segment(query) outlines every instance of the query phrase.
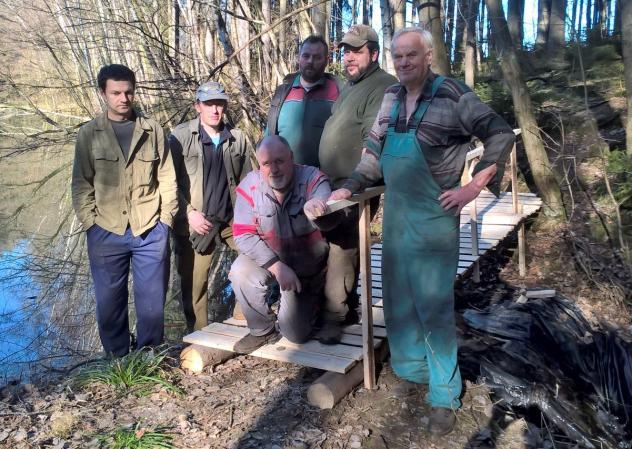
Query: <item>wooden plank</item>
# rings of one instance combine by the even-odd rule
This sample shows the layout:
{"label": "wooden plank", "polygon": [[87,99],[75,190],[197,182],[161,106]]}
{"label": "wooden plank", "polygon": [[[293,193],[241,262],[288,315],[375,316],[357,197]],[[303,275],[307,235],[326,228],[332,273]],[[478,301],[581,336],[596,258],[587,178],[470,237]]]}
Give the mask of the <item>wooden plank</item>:
{"label": "wooden plank", "polygon": [[247,321],[245,320],[238,320],[232,317],[223,321],[223,323],[235,326],[247,327]]}
{"label": "wooden plank", "polygon": [[355,360],[330,355],[318,354],[303,351],[295,348],[277,347],[274,345],[265,345],[251,353],[250,355],[263,358],[290,363],[292,363],[333,372],[345,373],[356,363]]}
{"label": "wooden plank", "polygon": [[382,194],[385,190],[385,186],[374,187],[368,188],[364,191],[360,193],[352,195],[352,197],[346,200],[335,200],[327,202],[327,212],[325,215],[335,212],[339,210],[359,204],[371,198]]}
{"label": "wooden plank", "polygon": [[362,357],[362,349],[358,347],[344,344],[329,345],[325,345],[315,340],[310,340],[301,344],[294,343],[283,337],[277,342],[268,346],[274,346],[279,351],[289,348],[316,354],[328,355],[356,360],[360,360]]}
{"label": "wooden plank", "polygon": [[184,342],[222,350],[234,352],[234,344],[242,337],[234,337],[218,334],[214,334],[207,332],[197,331],[187,335],[183,339]]}
{"label": "wooden plank", "polygon": [[[341,339],[341,343],[347,345],[359,347],[362,347],[362,341],[361,330],[359,335],[355,335],[343,332]],[[381,340],[378,338],[374,338],[374,346],[377,348],[381,344]]]}
{"label": "wooden plank", "polygon": [[249,332],[248,327],[238,326],[221,323],[212,323],[200,330],[203,332],[205,332],[223,335],[239,338],[246,336]]}
{"label": "wooden plank", "polygon": [[[343,328],[343,334],[349,334],[361,336],[362,334],[362,329],[361,325],[353,324],[354,325],[349,325]],[[382,326],[374,326],[373,331],[375,337],[383,338],[387,337],[385,328]]]}

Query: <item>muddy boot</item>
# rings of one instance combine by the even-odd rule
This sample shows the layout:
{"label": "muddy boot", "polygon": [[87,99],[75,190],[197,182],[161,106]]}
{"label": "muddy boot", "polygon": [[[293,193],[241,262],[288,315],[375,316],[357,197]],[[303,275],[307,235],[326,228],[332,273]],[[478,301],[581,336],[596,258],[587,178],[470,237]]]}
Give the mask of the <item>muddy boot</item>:
{"label": "muddy boot", "polygon": [[235,300],[235,305],[233,311],[232,318],[236,320],[240,320],[242,321],[246,320],[246,319],[242,311],[239,301]]}
{"label": "muddy boot", "polygon": [[269,333],[262,336],[254,336],[250,333],[245,336],[235,343],[233,350],[237,353],[242,354],[248,354],[252,352],[262,346],[269,343],[274,343],[280,339],[280,334],[274,329]]}
{"label": "muddy boot", "polygon": [[321,343],[327,345],[334,345],[340,343],[342,336],[342,329],[340,323],[330,322],[325,322],[322,328],[315,334],[314,338],[318,340]]}
{"label": "muddy boot", "polygon": [[442,436],[451,432],[454,428],[456,420],[456,411],[448,408],[433,407],[430,414],[428,426],[428,432],[434,436]]}
{"label": "muddy boot", "polygon": [[402,379],[392,388],[391,392],[391,396],[398,399],[405,399],[410,397],[416,393],[420,390],[422,384],[417,383]]}

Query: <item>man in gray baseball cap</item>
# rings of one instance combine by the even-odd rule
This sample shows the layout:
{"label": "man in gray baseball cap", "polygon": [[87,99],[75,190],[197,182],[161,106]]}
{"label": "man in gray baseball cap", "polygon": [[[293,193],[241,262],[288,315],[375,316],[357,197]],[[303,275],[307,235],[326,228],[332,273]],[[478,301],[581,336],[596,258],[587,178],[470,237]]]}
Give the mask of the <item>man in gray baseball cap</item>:
{"label": "man in gray baseball cap", "polygon": [[[397,83],[397,79],[380,68],[378,61],[379,53],[379,41],[377,33],[369,26],[360,24],[351,26],[340,42],[344,52],[343,60],[347,81],[332,108],[332,114],[325,124],[319,146],[319,156],[320,168],[330,179],[334,188],[339,188],[342,182],[350,176],[359,161],[383,97],[384,92],[388,86]],[[349,313],[358,303],[356,290],[359,266],[357,208],[354,213],[344,217],[341,224],[333,230],[325,233],[330,246],[325,292],[326,299],[325,316],[325,324],[317,336],[322,343],[337,343],[341,336],[341,324],[354,316]],[[376,200],[375,210],[378,204]]]}
{"label": "man in gray baseball cap", "polygon": [[197,89],[194,107],[198,114],[196,118],[181,124],[174,129],[169,138],[177,178],[179,209],[174,222],[174,235],[176,264],[181,280],[182,302],[187,325],[189,331],[201,329],[208,324],[207,296],[210,265],[213,251],[224,243],[235,250],[231,228],[236,186],[251,169],[251,157],[254,153],[242,132],[225,123],[224,117],[229,97],[220,83],[212,81],[201,84]]}

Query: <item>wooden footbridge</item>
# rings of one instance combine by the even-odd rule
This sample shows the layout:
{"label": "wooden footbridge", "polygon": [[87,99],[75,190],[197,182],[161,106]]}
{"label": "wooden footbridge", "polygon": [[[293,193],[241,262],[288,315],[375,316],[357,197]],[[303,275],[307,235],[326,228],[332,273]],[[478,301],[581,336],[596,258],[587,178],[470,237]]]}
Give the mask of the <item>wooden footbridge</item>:
{"label": "wooden footbridge", "polygon": [[[346,326],[343,330],[342,342],[337,345],[324,345],[315,340],[302,344],[295,344],[284,338],[273,344],[266,345],[253,352],[251,356],[303,365],[328,371],[308,389],[308,399],[314,405],[329,409],[364,379],[365,388],[375,388],[375,361],[387,355],[386,333],[382,306],[381,243],[371,244],[369,228],[370,221],[369,200],[383,193],[384,187],[370,189],[349,199],[328,204],[331,212],[356,205],[360,208],[360,275],[359,290],[362,308],[362,323]],[[478,198],[463,209],[460,219],[460,250],[457,279],[471,274],[475,281],[479,280],[479,260],[517,228],[520,272],[522,276],[526,270],[524,220],[538,211],[542,204],[540,199],[532,193],[503,192],[499,198],[488,192],[482,192]],[[246,323],[232,318],[222,323],[213,323],[202,329],[184,337],[184,341],[191,344],[181,355],[183,367],[200,371],[205,363],[221,361],[233,356],[234,344],[249,332]],[[464,181],[469,180],[472,163],[482,155],[482,146],[468,153]],[[509,164],[513,189],[517,184],[516,151],[514,146]]]}

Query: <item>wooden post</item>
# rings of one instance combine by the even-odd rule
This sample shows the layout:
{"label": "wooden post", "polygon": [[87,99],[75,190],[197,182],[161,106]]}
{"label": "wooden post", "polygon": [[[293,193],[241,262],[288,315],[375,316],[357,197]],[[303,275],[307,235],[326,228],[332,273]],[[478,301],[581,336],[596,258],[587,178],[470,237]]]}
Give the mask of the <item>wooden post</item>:
{"label": "wooden post", "polygon": [[[518,240],[519,262],[519,274],[522,279],[526,276],[526,253],[525,255],[526,247],[525,249],[526,244],[525,225],[524,221],[520,223],[518,231]],[[520,207],[520,213],[522,213],[522,204]]]}
{"label": "wooden post", "polygon": [[[522,214],[522,205],[520,204],[517,189],[517,158],[516,145],[514,144],[511,153],[510,160],[510,164],[512,188],[512,205],[514,214]],[[519,273],[520,277],[525,277],[526,273],[526,263],[525,246],[526,238],[524,221],[519,225],[518,232],[518,239]]]}
{"label": "wooden post", "polygon": [[358,202],[360,216],[359,221],[360,276],[361,286],[362,322],[364,384],[366,389],[375,389],[376,384],[375,367],[375,357],[373,341],[373,318],[372,314],[371,273],[370,244],[371,246],[370,229],[370,203],[368,199],[363,199]]}
{"label": "wooden post", "polygon": [[517,159],[516,146],[514,142],[510,157],[511,184],[512,182],[512,203],[514,215],[519,213],[519,202],[517,188]]}
{"label": "wooden post", "polygon": [[[476,198],[469,204],[470,208],[470,219],[471,241],[471,255],[477,257],[477,261],[473,264],[472,279],[475,283],[480,283],[480,268],[478,260],[479,251],[478,248],[478,231]],[[463,175],[464,184],[472,181],[472,161],[475,159],[470,159],[466,161],[466,166]]]}

